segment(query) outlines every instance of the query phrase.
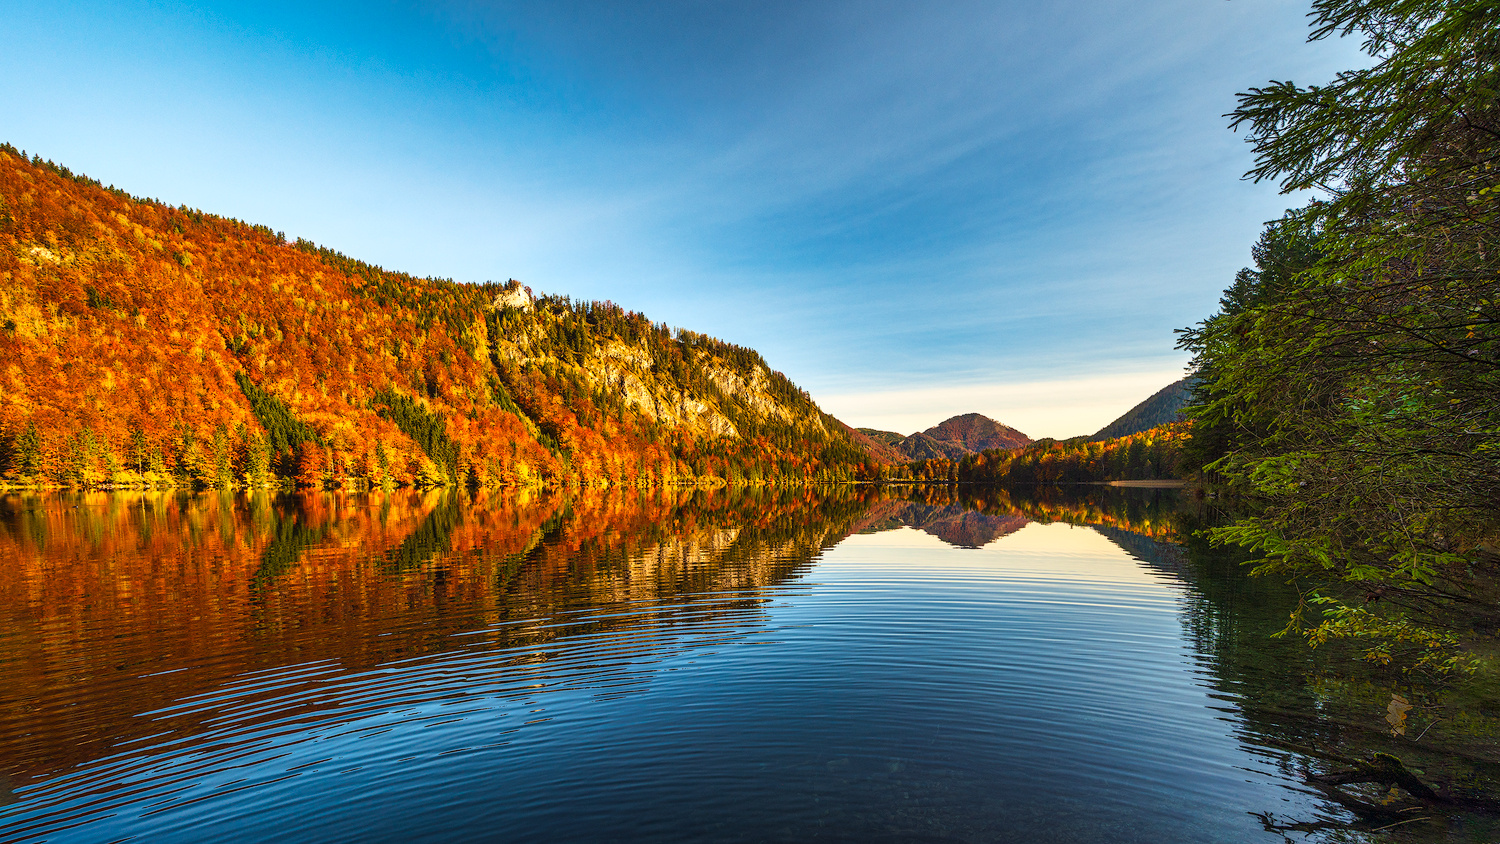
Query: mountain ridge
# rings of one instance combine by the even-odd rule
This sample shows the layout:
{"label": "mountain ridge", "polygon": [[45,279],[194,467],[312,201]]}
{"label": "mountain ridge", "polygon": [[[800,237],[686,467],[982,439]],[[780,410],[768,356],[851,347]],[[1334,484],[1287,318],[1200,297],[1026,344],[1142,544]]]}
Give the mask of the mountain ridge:
{"label": "mountain ridge", "polygon": [[236,486],[638,485],[794,482],[871,477],[878,462],[850,431],[752,350],[658,322],[614,304],[535,295],[518,282],[469,284],[384,270],[304,240],[290,242],[270,228],[130,195],[0,144],[0,362],[0,483],[11,485]]}

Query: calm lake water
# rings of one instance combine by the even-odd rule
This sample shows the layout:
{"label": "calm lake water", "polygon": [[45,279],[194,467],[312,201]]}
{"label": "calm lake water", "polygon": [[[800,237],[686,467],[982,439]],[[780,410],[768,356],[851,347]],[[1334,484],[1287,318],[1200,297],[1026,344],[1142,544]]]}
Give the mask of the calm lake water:
{"label": "calm lake water", "polygon": [[[1197,506],[1167,491],[1093,489],[955,499],[949,491],[616,492],[555,496],[419,494],[263,496],[150,494],[8,496],[0,511],[0,841],[449,841],[1276,842],[1304,836],[1267,827],[1351,819],[1301,780],[1313,762],[1283,747],[1330,740],[1305,645],[1266,637],[1283,623],[1289,598],[1276,584],[1246,580],[1233,563],[1191,555],[1170,542],[1174,521]],[[1443,840],[1491,840],[1468,826],[1427,828]]]}

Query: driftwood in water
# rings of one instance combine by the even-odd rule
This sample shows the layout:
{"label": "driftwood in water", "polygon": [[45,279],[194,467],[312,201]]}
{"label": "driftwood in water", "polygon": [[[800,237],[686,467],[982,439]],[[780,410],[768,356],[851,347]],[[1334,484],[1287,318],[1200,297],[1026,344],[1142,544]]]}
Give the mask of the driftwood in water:
{"label": "driftwood in water", "polygon": [[[1331,799],[1363,818],[1370,819],[1387,819],[1401,817],[1425,806],[1449,802],[1435,790],[1424,783],[1395,756],[1377,752],[1365,761],[1332,752],[1271,738],[1266,743],[1309,756],[1348,765],[1349,769],[1321,774],[1306,774],[1304,781],[1317,788]],[[1391,802],[1375,803],[1359,798],[1339,786],[1353,784],[1375,784],[1400,787],[1419,802]]]}
{"label": "driftwood in water", "polygon": [[1388,754],[1376,752],[1369,760],[1356,760],[1355,767],[1349,770],[1310,775],[1306,779],[1311,784],[1326,786],[1331,789],[1337,786],[1351,784],[1380,784],[1390,786],[1398,786],[1417,799],[1426,802],[1450,802],[1423,782],[1404,765],[1399,758]]}
{"label": "driftwood in water", "polygon": [[[1267,736],[1262,743],[1344,767],[1324,774],[1306,774],[1303,781],[1355,815],[1353,822],[1326,820],[1287,823],[1268,813],[1256,815],[1267,831],[1285,836],[1291,832],[1307,833],[1324,831],[1383,832],[1413,823],[1431,822],[1457,810],[1496,815],[1500,813],[1500,799],[1452,793],[1450,786],[1430,786],[1395,756],[1387,753],[1375,753],[1366,759],[1356,759],[1326,750],[1296,744]],[[1387,786],[1392,791],[1383,799],[1364,799],[1345,786]]]}
{"label": "driftwood in water", "polygon": [[[1346,769],[1319,774],[1307,774],[1303,780],[1368,822],[1388,822],[1399,818],[1403,823],[1419,820],[1412,815],[1427,809],[1457,808],[1490,813],[1500,813],[1500,799],[1454,795],[1446,788],[1435,788],[1427,784],[1394,755],[1376,752],[1367,759],[1350,758],[1333,752],[1269,738],[1265,743],[1313,757],[1346,765]],[[1364,784],[1398,787],[1409,796],[1409,800],[1373,802],[1357,797],[1341,786]],[[1355,825],[1367,829],[1366,824]]]}
{"label": "driftwood in water", "polygon": [[[1273,739],[1267,742],[1302,754],[1348,765],[1349,769],[1305,776],[1305,781],[1356,816],[1353,823],[1332,821],[1279,823],[1268,813],[1256,815],[1267,831],[1284,834],[1288,832],[1308,833],[1327,830],[1380,831],[1433,819],[1425,811],[1452,802],[1423,782],[1396,757],[1381,752],[1363,760]],[[1387,800],[1378,803],[1359,798],[1340,786],[1369,784],[1399,787],[1413,798],[1408,800]]]}

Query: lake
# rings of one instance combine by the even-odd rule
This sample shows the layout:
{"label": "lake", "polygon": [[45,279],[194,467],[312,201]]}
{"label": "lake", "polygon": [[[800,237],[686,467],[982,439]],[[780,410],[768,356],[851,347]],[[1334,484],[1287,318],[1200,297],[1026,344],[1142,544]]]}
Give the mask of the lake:
{"label": "lake", "polygon": [[[1290,748],[1330,742],[1356,728],[1379,733],[1382,707],[1319,720],[1329,698],[1312,672],[1319,656],[1294,639],[1272,639],[1294,597],[1280,584],[1246,579],[1236,562],[1175,545],[1182,520],[1213,516],[1182,491],[1092,488],[1026,492],[842,488],[770,490],[249,495],[157,493],[8,495],[0,510],[0,841],[464,841],[1277,842],[1285,840],[1367,840],[1365,833],[1314,828],[1353,818],[1301,778],[1319,763]],[[1431,840],[1483,840],[1492,830],[1467,820],[1398,829]]]}

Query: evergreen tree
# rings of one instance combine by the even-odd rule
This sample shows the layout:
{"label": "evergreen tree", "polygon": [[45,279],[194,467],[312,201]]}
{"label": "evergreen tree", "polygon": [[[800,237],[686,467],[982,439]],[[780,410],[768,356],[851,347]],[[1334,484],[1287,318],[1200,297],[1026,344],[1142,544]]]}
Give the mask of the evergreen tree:
{"label": "evergreen tree", "polygon": [[1234,124],[1247,127],[1258,156],[1251,177],[1279,179],[1285,189],[1319,188],[1325,195],[1266,230],[1254,269],[1240,273],[1215,315],[1183,335],[1203,381],[1196,398],[1193,458],[1253,499],[1260,513],[1212,532],[1218,540],[1248,544],[1263,553],[1263,571],[1344,583],[1317,596],[1330,613],[1312,628],[1312,637],[1353,636],[1370,639],[1372,659],[1391,659],[1392,641],[1419,642],[1413,663],[1445,671],[1461,665],[1451,653],[1455,613],[1464,607],[1495,624],[1500,612],[1479,590],[1500,559],[1500,272],[1500,96],[1500,8],[1490,3],[1426,0],[1322,0],[1314,4],[1315,36],[1361,34],[1374,66],[1341,74],[1328,86],[1302,87],[1283,81],[1242,95]]}

